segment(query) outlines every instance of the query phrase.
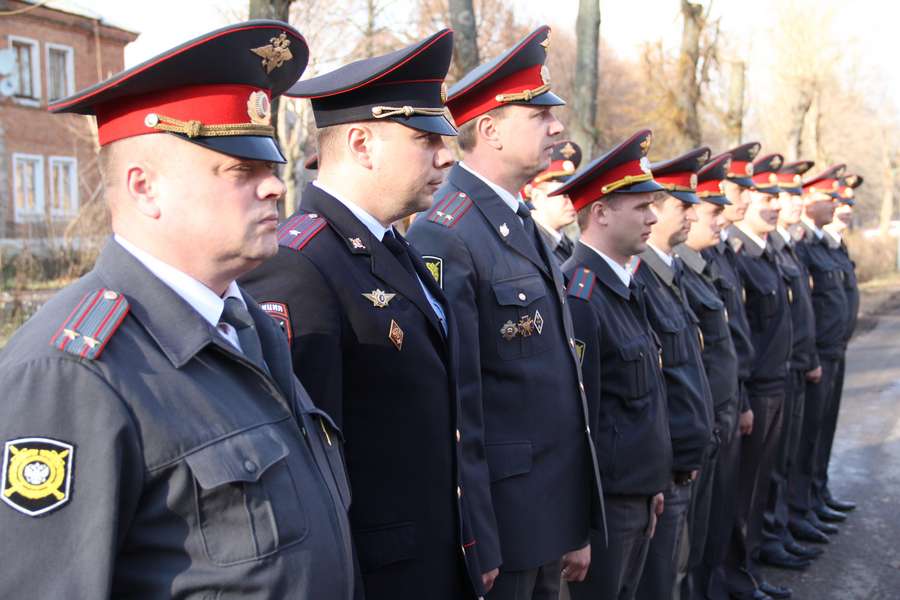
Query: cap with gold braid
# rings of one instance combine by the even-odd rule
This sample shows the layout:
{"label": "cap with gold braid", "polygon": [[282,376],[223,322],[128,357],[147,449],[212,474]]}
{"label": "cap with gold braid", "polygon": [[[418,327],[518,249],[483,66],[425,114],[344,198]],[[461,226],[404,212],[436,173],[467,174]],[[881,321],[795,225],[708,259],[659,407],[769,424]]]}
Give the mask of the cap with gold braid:
{"label": "cap with gold braid", "polygon": [[493,109],[510,103],[519,104],[549,106],[565,105],[564,101],[552,92],[549,70],[545,64],[550,45],[550,27],[542,26],[531,33],[514,46],[493,60],[478,67],[466,75],[450,89],[447,104],[457,125],[461,125]]}
{"label": "cap with gold braid", "polygon": [[51,102],[48,110],[57,113],[73,113],[96,116],[100,146],[125,138],[148,134],[168,133],[230,156],[275,162],[284,162],[271,121],[270,100],[281,94],[297,80],[307,65],[308,50],[304,37],[284,22],[259,20],[235,24],[212,32],[179,46],[67,98]]}
{"label": "cap with gold braid", "polygon": [[803,185],[803,196],[809,196],[811,200],[840,199],[840,195],[838,194],[839,180],[844,174],[845,168],[845,164],[837,164],[830,167],[815,177],[804,182]]}
{"label": "cap with gold braid", "polygon": [[550,166],[532,179],[522,190],[524,198],[530,197],[533,187],[547,181],[553,181],[564,182],[575,173],[582,160],[582,151],[578,144],[570,140],[565,140],[554,143],[551,151]]}
{"label": "cap with gold braid", "polygon": [[391,53],[353,62],[321,76],[297,82],[285,95],[310,99],[317,127],[321,128],[344,123],[379,120],[390,120],[418,130],[445,135],[456,135],[456,129],[448,118],[445,106],[446,96],[444,82],[452,58],[453,32],[449,29],[443,29],[423,40]]}
{"label": "cap with gold braid", "polygon": [[777,173],[784,163],[782,154],[770,154],[756,160],[753,164],[752,189],[760,193],[777,195],[782,191],[778,184],[779,178]]}
{"label": "cap with gold braid", "polygon": [[652,134],[650,130],[641,130],[605,154],[594,160],[550,195],[568,194],[576,211],[612,193],[639,193],[665,191],[665,189],[654,180],[647,157],[652,141]]}
{"label": "cap with gold braid", "polygon": [[696,195],[704,201],[724,206],[732,204],[726,195],[724,189],[724,182],[729,171],[731,159],[729,155],[725,154],[712,159],[704,165],[697,173],[697,180]]}
{"label": "cap with gold braid", "polygon": [[740,186],[749,188],[753,186],[752,175],[753,177],[753,161],[758,154],[761,148],[760,142],[749,142],[722,153],[713,158],[713,160],[717,159],[723,155],[730,155],[731,161],[726,179]]}
{"label": "cap with gold braid", "polygon": [[839,179],[838,195],[839,195],[842,202],[850,206],[855,205],[855,194],[854,189],[862,185],[864,181],[863,177],[855,174],[847,174]]}
{"label": "cap with gold braid", "polygon": [[778,179],[778,186],[786,193],[798,195],[802,193],[802,175],[809,171],[815,163],[808,160],[795,161],[797,162],[786,163],[776,172]]}
{"label": "cap with gold braid", "polygon": [[708,161],[711,150],[707,147],[701,147],[690,151],[676,158],[651,164],[650,168],[655,181],[664,188],[669,194],[685,203],[696,204],[700,202],[696,192],[698,177],[697,173],[703,164]]}

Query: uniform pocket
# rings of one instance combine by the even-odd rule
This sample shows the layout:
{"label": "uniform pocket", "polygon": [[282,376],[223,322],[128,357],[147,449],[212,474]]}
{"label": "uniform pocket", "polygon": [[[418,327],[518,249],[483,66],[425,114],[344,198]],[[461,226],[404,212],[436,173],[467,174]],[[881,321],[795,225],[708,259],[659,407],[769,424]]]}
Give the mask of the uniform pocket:
{"label": "uniform pocket", "polygon": [[383,525],[376,527],[355,529],[353,536],[362,573],[368,573],[391,564],[416,558],[418,554],[417,548],[418,544],[415,524],[411,522],[403,522]]}
{"label": "uniform pocket", "polygon": [[687,360],[688,356],[686,334],[687,336],[686,325],[683,320],[677,319],[660,317],[657,321],[658,332],[662,349],[663,363],[665,367],[673,367],[681,365]]}
{"label": "uniform pocket", "polygon": [[333,478],[345,509],[349,509],[352,497],[351,490],[347,476],[345,458],[343,452],[344,442],[343,435],[326,412],[314,407],[310,407],[304,411],[308,420],[312,422],[311,443],[317,443],[325,455]]}
{"label": "uniform pocket", "polygon": [[532,470],[533,453],[531,441],[519,442],[486,443],[485,447],[487,463],[489,468],[490,479],[492,483],[497,481],[528,473]]}
{"label": "uniform pocket", "polygon": [[195,480],[196,513],[205,549],[211,561],[221,566],[262,558],[303,540],[309,531],[308,517],[303,508],[299,491],[296,487],[287,462],[289,450],[272,425],[268,425],[237,434],[208,446],[188,456],[185,460]]}
{"label": "uniform pocket", "polygon": [[726,315],[724,303],[719,298],[707,297],[700,298],[700,303],[704,313],[701,319],[702,326],[701,329],[706,342],[711,342],[720,340],[726,336],[730,335]]}
{"label": "uniform pocket", "polygon": [[643,398],[650,392],[650,360],[659,360],[659,356],[650,356],[648,346],[645,342],[645,338],[642,337],[636,342],[618,347],[618,353],[621,363],[620,373],[624,384],[621,395],[630,400],[635,400]]}
{"label": "uniform pocket", "polygon": [[495,280],[491,285],[497,305],[488,335],[496,337],[499,357],[506,360],[532,356],[548,349],[552,335],[552,324],[545,320],[550,314],[547,298],[547,287],[541,275],[535,273]]}

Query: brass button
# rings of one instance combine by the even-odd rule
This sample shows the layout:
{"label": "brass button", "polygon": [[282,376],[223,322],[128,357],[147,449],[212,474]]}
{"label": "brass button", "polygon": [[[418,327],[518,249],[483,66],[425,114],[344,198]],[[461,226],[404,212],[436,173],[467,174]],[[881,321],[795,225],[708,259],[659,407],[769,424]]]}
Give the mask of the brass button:
{"label": "brass button", "polygon": [[518,299],[521,301],[525,301],[527,298],[526,294],[524,292],[520,292],[518,295]]}
{"label": "brass button", "polygon": [[461,432],[457,429],[455,433],[457,442],[458,444],[461,440]]}

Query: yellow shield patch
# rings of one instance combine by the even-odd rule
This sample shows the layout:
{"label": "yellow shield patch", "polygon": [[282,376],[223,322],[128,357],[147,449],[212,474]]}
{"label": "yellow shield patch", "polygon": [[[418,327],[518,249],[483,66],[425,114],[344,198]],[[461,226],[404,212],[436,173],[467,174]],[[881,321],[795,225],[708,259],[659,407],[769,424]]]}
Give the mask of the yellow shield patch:
{"label": "yellow shield patch", "polygon": [[586,346],[585,342],[582,341],[575,338],[574,343],[575,350],[580,364],[583,364],[584,355]]}
{"label": "yellow shield patch", "polygon": [[423,260],[426,266],[440,288],[442,288],[443,265],[443,261],[441,257],[433,256],[422,256]]}
{"label": "yellow shield patch", "polygon": [[15,510],[29,516],[39,516],[59,508],[69,501],[72,481],[72,468],[74,460],[74,446],[54,439],[35,437],[30,437],[7,441],[4,447],[2,469],[2,489],[0,499]]}

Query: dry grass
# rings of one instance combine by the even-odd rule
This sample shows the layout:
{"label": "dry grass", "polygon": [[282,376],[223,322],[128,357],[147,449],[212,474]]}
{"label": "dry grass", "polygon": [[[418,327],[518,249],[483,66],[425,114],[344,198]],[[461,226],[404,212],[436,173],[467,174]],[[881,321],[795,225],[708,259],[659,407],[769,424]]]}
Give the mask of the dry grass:
{"label": "dry grass", "polygon": [[856,263],[857,279],[861,283],[882,278],[897,272],[897,250],[898,242],[897,238],[887,236],[864,238],[861,232],[851,232],[845,236],[846,241],[852,258]]}

